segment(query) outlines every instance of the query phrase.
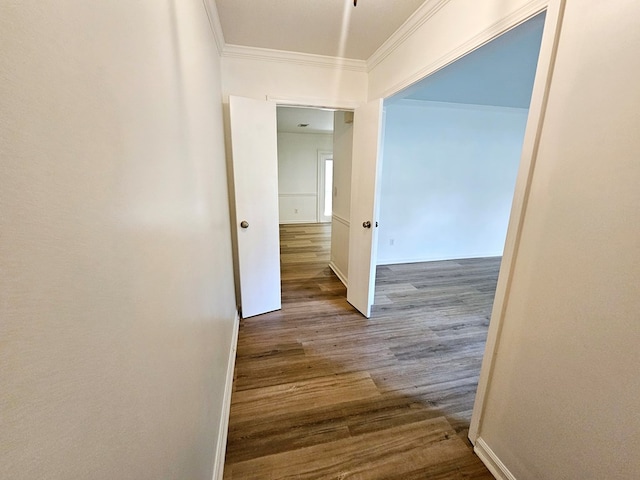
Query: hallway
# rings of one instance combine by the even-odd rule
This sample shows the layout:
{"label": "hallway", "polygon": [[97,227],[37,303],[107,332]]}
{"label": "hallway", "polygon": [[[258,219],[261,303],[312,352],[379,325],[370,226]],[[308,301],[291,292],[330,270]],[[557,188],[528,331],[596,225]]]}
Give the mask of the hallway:
{"label": "hallway", "polygon": [[330,224],[281,225],[282,310],[243,320],[240,327],[224,479],[270,479],[291,478],[432,479],[493,478],[472,451],[466,438],[499,267],[500,258],[463,260],[377,267],[376,302],[371,320],[363,317],[346,302],[346,289],[329,268]]}

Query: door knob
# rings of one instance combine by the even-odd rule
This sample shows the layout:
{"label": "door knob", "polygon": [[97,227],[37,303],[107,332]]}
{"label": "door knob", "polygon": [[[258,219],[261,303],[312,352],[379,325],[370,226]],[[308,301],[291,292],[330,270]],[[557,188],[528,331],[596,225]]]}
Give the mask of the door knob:
{"label": "door knob", "polygon": [[370,221],[366,221],[364,222],[363,223],[363,227],[366,228],[371,228],[371,223]]}
{"label": "door knob", "polygon": [[243,220],[240,224],[241,228],[246,229],[249,227],[249,223],[247,221]]}

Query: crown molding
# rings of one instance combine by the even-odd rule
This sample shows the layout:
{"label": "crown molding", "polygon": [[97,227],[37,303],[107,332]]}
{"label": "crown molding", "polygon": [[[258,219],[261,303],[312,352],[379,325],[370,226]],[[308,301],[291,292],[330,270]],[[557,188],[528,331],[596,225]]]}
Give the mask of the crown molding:
{"label": "crown molding", "polygon": [[218,13],[217,7],[214,0],[203,0],[203,4],[209,21],[210,26],[216,45],[219,55],[222,55],[225,47],[225,42],[223,32]]}
{"label": "crown molding", "polygon": [[547,9],[549,5],[550,0],[531,0],[520,8],[503,18],[430,64],[422,68],[409,77],[377,94],[378,97],[386,98],[396,94],[398,92],[459,59],[463,56],[479,48],[493,39],[509,30],[516,27],[527,20]]}
{"label": "crown molding", "polygon": [[401,45],[419,28],[439,11],[445,5],[450,1],[448,0],[427,0],[372,54],[366,62],[367,66],[367,71],[370,71],[383,60]]}
{"label": "crown molding", "polygon": [[391,107],[395,106],[400,107],[427,108],[434,108],[462,110],[489,111],[517,112],[521,113],[528,112],[528,108],[519,107],[481,104],[454,102],[450,102],[427,100],[423,100],[407,98],[389,101],[385,106]]}
{"label": "crown molding", "polygon": [[270,62],[285,63],[308,66],[347,70],[366,73],[366,61],[360,60],[312,54],[288,51],[270,49],[229,44],[226,44],[221,56],[228,58],[236,58],[258,60]]}

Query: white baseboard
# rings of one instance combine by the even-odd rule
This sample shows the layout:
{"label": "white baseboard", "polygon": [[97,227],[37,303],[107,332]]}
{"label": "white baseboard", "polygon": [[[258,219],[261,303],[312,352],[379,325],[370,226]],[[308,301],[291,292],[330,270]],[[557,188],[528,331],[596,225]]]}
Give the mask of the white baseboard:
{"label": "white baseboard", "polygon": [[476,440],[474,451],[484,464],[497,480],[516,480],[516,478],[508,469],[481,437]]}
{"label": "white baseboard", "polygon": [[421,263],[437,261],[470,259],[481,258],[500,257],[501,254],[494,252],[490,252],[486,253],[483,253],[471,255],[455,256],[436,256],[399,258],[389,259],[378,259],[376,265],[382,266],[387,265],[405,264],[414,263]]}
{"label": "white baseboard", "polygon": [[296,219],[284,219],[280,218],[279,223],[279,225],[306,224],[327,223],[329,222],[318,222],[315,216],[314,218],[300,219],[302,220]]}
{"label": "white baseboard", "polygon": [[233,334],[229,356],[224,391],[224,397],[221,412],[221,420],[218,435],[218,439],[214,462],[214,467],[213,480],[222,480],[223,478],[225,457],[231,400],[236,356],[240,317],[237,310],[234,321]]}
{"label": "white baseboard", "polygon": [[330,261],[329,266],[331,269],[341,281],[344,285],[346,287],[348,287],[347,282],[347,278],[344,274],[336,265],[333,261]]}

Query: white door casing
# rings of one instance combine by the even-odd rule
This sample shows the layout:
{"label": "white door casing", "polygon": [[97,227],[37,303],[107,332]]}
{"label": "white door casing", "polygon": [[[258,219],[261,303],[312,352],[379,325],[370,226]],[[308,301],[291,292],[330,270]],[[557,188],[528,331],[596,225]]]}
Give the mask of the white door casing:
{"label": "white door casing", "polygon": [[329,151],[318,151],[317,186],[317,221],[321,223],[331,222],[332,218],[331,212],[327,215],[325,215],[325,201],[327,197],[326,193],[328,187],[330,191],[329,194],[329,200],[332,200],[333,179],[331,178],[327,186],[327,162],[333,162],[333,153]]}
{"label": "white door casing", "polygon": [[[347,300],[366,317],[370,317],[375,291],[375,280],[377,237],[377,194],[381,165],[380,157],[383,120],[383,99],[376,99],[356,108],[354,114],[351,194],[351,223],[349,237],[349,277],[347,293]],[[362,225],[370,222],[369,229]]]}
{"label": "white door casing", "polygon": [[525,133],[519,169],[500,269],[485,349],[470,425],[468,437],[474,446],[479,437],[485,402],[488,396],[489,384],[491,380],[505,313],[521,236],[537,154],[538,145],[540,141],[555,59],[559,39],[565,0],[549,0],[546,10],[545,22]]}
{"label": "white door casing", "polygon": [[[250,99],[230,95],[229,100],[235,202],[240,293],[240,300],[243,318],[254,316],[281,308],[280,259],[279,254],[279,232],[276,107],[275,102]],[[247,229],[241,226],[242,221],[248,223]]]}

